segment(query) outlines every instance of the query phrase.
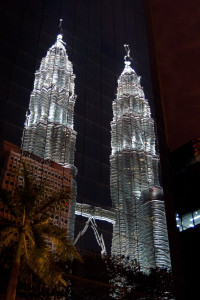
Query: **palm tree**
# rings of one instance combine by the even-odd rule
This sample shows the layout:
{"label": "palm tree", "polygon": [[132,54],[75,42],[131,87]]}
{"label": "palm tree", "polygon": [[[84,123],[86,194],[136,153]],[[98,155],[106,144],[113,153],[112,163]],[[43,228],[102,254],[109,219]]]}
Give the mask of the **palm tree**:
{"label": "palm tree", "polygon": [[81,259],[73,244],[67,239],[67,231],[52,224],[50,216],[55,210],[55,208],[59,209],[69,202],[70,198],[70,189],[66,188],[56,194],[52,195],[47,194],[43,185],[38,183],[30,171],[24,163],[23,178],[23,185],[16,187],[15,191],[11,194],[6,191],[1,191],[0,196],[1,203],[9,209],[9,218],[1,216],[0,223],[1,228],[0,241],[0,252],[14,242],[16,250],[7,290],[7,300],[14,300],[16,296],[16,291],[21,263],[25,261],[29,268],[31,268],[47,286],[67,285],[59,268],[57,262],[65,262],[74,259]]}

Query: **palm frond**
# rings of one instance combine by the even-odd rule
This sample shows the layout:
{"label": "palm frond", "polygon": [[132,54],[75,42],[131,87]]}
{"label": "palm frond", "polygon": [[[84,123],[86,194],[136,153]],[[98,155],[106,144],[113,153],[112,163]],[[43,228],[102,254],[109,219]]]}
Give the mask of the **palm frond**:
{"label": "palm frond", "polygon": [[0,246],[0,252],[5,248],[7,248],[13,241],[14,240],[16,239],[16,233],[18,233],[18,232],[17,228],[13,228],[13,227],[11,228],[6,228],[6,230],[2,232],[1,231]]}
{"label": "palm frond", "polygon": [[65,280],[64,280],[61,266],[65,262],[75,259],[81,260],[81,256],[71,242],[67,239],[67,231],[56,226],[51,223],[50,215],[55,213],[55,209],[61,209],[71,198],[71,191],[68,187],[52,195],[46,193],[44,185],[38,183],[28,165],[23,162],[23,171],[15,176],[22,176],[24,181],[22,186],[18,186],[13,194],[9,194],[6,192],[0,192],[0,201],[8,207],[11,216],[14,216],[13,220],[2,217],[0,220],[0,226],[3,229],[0,235],[0,250],[7,248],[13,241],[17,243],[16,233],[23,233],[23,246],[20,245],[20,257],[39,277],[48,286],[67,285]]}
{"label": "palm frond", "polygon": [[52,243],[53,244],[54,250],[58,255],[59,253],[59,259],[64,260],[62,261],[77,259],[77,260],[81,260],[81,256],[80,255],[77,251],[73,244],[67,237],[67,231],[66,229],[60,228],[52,224],[47,226],[44,225],[42,229],[43,233]]}
{"label": "palm frond", "polygon": [[29,265],[44,283],[48,286],[55,286],[59,284],[60,283],[64,284],[66,286],[67,284],[63,278],[62,273],[53,261],[51,261],[51,252],[47,250],[41,252],[40,249],[39,249],[35,247],[32,252],[31,259],[28,263]]}
{"label": "palm frond", "polygon": [[9,210],[11,215],[15,217],[16,218],[18,218],[20,215],[22,207],[20,199],[16,197],[9,194],[8,191],[4,190],[0,190],[0,201],[6,209],[6,206]]}
{"label": "palm frond", "polygon": [[38,218],[35,217],[31,226],[36,227],[45,225],[46,226],[48,224],[50,224],[51,220],[49,216],[49,214],[44,214],[42,215],[38,215]]}
{"label": "palm frond", "polygon": [[81,261],[82,261],[82,259],[80,255],[76,249],[72,242],[71,242],[66,238],[65,238],[61,240],[58,238],[52,236],[48,236],[48,237],[51,241],[54,247],[55,252],[58,254],[60,260],[65,261],[71,261],[74,259]]}
{"label": "palm frond", "polygon": [[0,235],[0,239],[4,239],[6,237],[10,234],[14,232],[16,232],[14,233],[18,232],[18,229],[14,226],[8,225],[10,226],[7,226],[3,229],[1,230]]}
{"label": "palm frond", "polygon": [[54,212],[56,207],[62,208],[61,207],[65,206],[65,203],[69,203],[69,202],[71,199],[71,189],[67,187],[63,190],[53,194],[54,195],[47,196],[49,195],[42,195],[39,200],[38,207],[35,207],[34,213],[36,218],[39,215],[43,214],[43,213],[48,211],[48,213]]}
{"label": "palm frond", "polygon": [[38,250],[39,249],[46,251],[47,248],[48,250],[48,247],[47,240],[40,227],[31,227],[32,232],[34,239],[35,246]]}
{"label": "palm frond", "polygon": [[29,257],[28,251],[27,247],[28,249],[26,237],[24,234],[23,238],[24,250],[27,261],[29,260]]}
{"label": "palm frond", "polygon": [[25,234],[29,241],[29,243],[31,246],[35,246],[36,242],[35,244],[35,238],[32,230],[31,227],[27,229],[25,233]]}
{"label": "palm frond", "polygon": [[13,218],[9,218],[9,219],[5,216],[1,216],[0,219],[0,230],[5,228],[7,227],[11,227],[9,226],[17,227],[18,229],[19,225],[19,222],[16,222],[16,218],[15,217]]}

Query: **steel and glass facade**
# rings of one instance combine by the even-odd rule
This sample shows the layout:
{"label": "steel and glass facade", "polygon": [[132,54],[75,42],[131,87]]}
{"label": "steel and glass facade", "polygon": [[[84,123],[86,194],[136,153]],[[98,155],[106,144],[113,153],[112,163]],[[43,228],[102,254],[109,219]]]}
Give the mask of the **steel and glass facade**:
{"label": "steel and glass facade", "polygon": [[69,61],[61,34],[58,34],[56,43],[49,49],[46,56],[42,60],[39,70],[35,74],[34,88],[31,94],[28,112],[22,139],[22,150],[33,154],[43,159],[48,159],[64,165],[69,164],[74,165],[74,155],[75,149],[76,133],[73,129],[74,106],[76,98],[74,91],[74,83],[75,75],[73,74],[72,63]]}
{"label": "steel and glass facade", "polygon": [[116,222],[113,230],[112,253],[114,255],[124,256],[132,260],[136,260],[144,271],[154,267],[164,267],[171,268],[170,259],[167,229],[165,211],[165,207],[162,195],[162,189],[159,182],[159,157],[156,153],[155,145],[156,141],[154,126],[154,121],[151,116],[150,107],[146,99],[140,83],[140,78],[131,66],[131,61],[130,56],[125,56],[125,67],[118,80],[118,85],[116,98],[113,103],[113,119],[111,123],[111,128],[112,142],[111,140],[112,153],[110,157],[111,169],[110,186],[111,184],[111,195],[113,206],[116,211]]}

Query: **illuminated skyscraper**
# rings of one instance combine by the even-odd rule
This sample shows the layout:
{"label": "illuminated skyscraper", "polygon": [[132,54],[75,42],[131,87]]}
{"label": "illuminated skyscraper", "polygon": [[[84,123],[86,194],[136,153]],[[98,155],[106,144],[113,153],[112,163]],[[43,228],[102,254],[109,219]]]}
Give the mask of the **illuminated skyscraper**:
{"label": "illuminated skyscraper", "polygon": [[[74,91],[75,86],[74,83],[75,76],[73,72],[72,64],[69,60],[66,52],[65,45],[62,39],[62,34],[58,34],[56,43],[48,50],[46,57],[43,58],[39,69],[35,74],[34,87],[30,97],[29,110],[27,114],[22,140],[22,156],[28,156],[33,155],[42,160],[47,164],[53,162],[60,164],[63,168],[63,186],[65,186],[66,176],[65,177],[66,170],[73,176],[72,185],[72,199],[70,203],[70,221],[68,227],[70,236],[73,237],[75,212],[76,194],[76,183],[74,179],[76,173],[76,169],[74,165],[74,157],[76,137],[76,133],[73,128],[74,107],[76,98]],[[51,182],[56,181],[56,179],[51,178]],[[50,171],[50,177],[52,175]]]}
{"label": "illuminated skyscraper", "polygon": [[154,131],[154,121],[151,117],[150,108],[148,102],[145,98],[143,90],[140,84],[140,78],[132,68],[129,47],[125,45],[127,54],[125,57],[125,67],[118,80],[117,96],[113,103],[113,120],[111,123],[111,128],[112,142],[111,140],[112,152],[110,157],[111,169],[111,175],[110,179],[111,189],[111,195],[113,207],[116,211],[116,222],[113,228],[112,255],[121,255],[127,257],[132,260],[137,260],[144,271],[148,271],[150,267],[165,267],[170,268],[170,259],[168,239],[165,211],[165,206],[162,197],[162,189],[159,182],[159,157],[156,153],[155,147],[156,139]]}
{"label": "illuminated skyscraper", "polygon": [[72,64],[68,59],[61,33],[59,34],[56,42],[49,50],[45,58],[43,58],[39,69],[35,74],[35,78],[34,87],[30,98],[29,109],[23,135],[22,145],[22,149],[43,159],[48,159],[64,165],[69,164],[74,165],[74,153],[75,149],[76,133],[73,129],[73,121],[74,107],[76,96],[74,93],[74,82],[75,76],[73,73]]}

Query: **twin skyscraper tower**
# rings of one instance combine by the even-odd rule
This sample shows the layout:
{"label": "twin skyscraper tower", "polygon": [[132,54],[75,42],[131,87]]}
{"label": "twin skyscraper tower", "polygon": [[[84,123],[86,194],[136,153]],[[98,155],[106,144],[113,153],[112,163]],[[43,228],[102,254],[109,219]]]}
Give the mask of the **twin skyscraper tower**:
{"label": "twin skyscraper tower", "polygon": [[131,66],[130,52],[129,47],[125,45],[126,52],[124,69],[119,78],[116,98],[113,102],[113,119],[111,123],[111,145],[110,166],[110,186],[112,205],[112,210],[107,210],[81,203],[76,203],[76,184],[75,180],[76,170],[74,163],[76,136],[73,126],[74,107],[76,99],[73,69],[66,52],[65,45],[62,39],[62,34],[58,34],[55,44],[49,50],[42,60],[39,70],[35,74],[34,87],[30,97],[30,101],[22,139],[22,153],[29,153],[46,161],[54,161],[70,171],[73,176],[72,190],[73,194],[69,210],[69,234],[72,238],[74,231],[75,214],[80,215],[87,218],[86,227],[79,236],[85,232],[90,222],[98,242],[102,249],[102,253],[106,253],[106,248],[102,235],[99,235],[95,219],[107,221],[113,224],[113,229],[111,254],[137,261],[143,271],[148,272],[149,268],[162,267],[171,268],[165,210],[162,193],[162,189],[159,182],[159,157],[156,153],[155,145],[156,139],[154,131],[154,121],[151,117],[150,108],[140,84],[140,78]]}

